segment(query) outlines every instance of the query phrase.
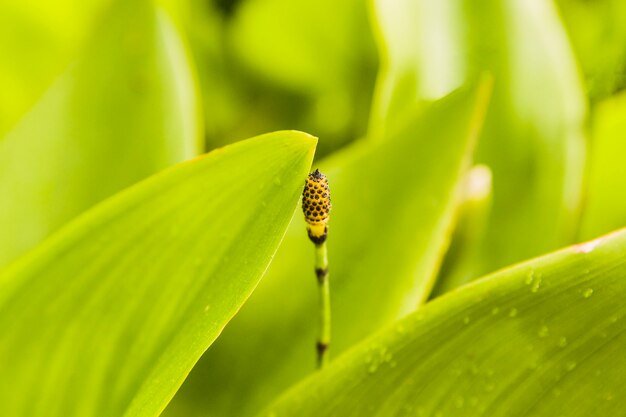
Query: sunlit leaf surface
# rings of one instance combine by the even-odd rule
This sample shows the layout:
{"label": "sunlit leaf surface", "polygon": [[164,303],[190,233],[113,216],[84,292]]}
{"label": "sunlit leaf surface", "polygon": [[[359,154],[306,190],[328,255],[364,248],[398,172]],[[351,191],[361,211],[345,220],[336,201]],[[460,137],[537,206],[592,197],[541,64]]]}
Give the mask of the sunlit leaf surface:
{"label": "sunlit leaf surface", "polygon": [[280,417],[335,416],[419,416],[496,417],[621,416],[626,405],[626,358],[622,353],[626,347],[626,306],[623,301],[626,296],[626,231],[613,235],[564,250],[497,273],[432,302],[408,318],[362,343],[330,366],[286,394],[263,415]]}
{"label": "sunlit leaf surface", "polygon": [[289,131],[269,134],[223,148],[159,174],[115,196],[80,217],[0,274],[0,416],[55,417],[156,417],[182,383],[191,368],[254,289],[279,244],[288,225],[312,161],[315,139],[303,133]]}

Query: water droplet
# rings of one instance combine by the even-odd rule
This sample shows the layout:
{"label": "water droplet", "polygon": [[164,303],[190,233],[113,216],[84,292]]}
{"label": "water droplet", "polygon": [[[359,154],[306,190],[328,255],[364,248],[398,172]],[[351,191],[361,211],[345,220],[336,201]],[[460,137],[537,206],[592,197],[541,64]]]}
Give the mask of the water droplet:
{"label": "water droplet", "polygon": [[571,361],[567,362],[565,367],[567,371],[571,371],[575,369],[577,365],[575,361]]}
{"label": "water droplet", "polygon": [[372,362],[368,368],[368,372],[371,374],[375,373],[378,369],[378,364],[375,360],[374,362]]}
{"label": "water droplet", "polygon": [[548,336],[549,334],[549,330],[547,326],[543,325],[544,326],[541,326],[538,332],[538,335],[540,338],[544,338]]}
{"label": "water droplet", "polygon": [[610,322],[612,323],[616,323],[618,319],[618,317],[617,316],[613,316],[610,318]]}
{"label": "water droplet", "polygon": [[464,325],[465,324],[468,324],[470,322],[470,318],[467,316],[465,316],[463,320]]}
{"label": "water droplet", "polygon": [[495,315],[499,314],[500,310],[498,307],[494,307],[491,311],[492,316],[493,315]]}
{"label": "water droplet", "polygon": [[558,346],[560,347],[564,347],[567,346],[567,338],[563,336],[562,338],[561,336],[558,342]]}
{"label": "water droplet", "polygon": [[591,297],[594,291],[592,288],[588,288],[584,290],[583,293],[582,292],[584,298],[588,298]]}
{"label": "water droplet", "polygon": [[207,312],[210,310],[210,305],[208,304],[204,307],[204,311]]}
{"label": "water droplet", "polygon": [[274,184],[278,186],[281,186],[282,184],[282,182],[280,178],[279,177],[275,177],[273,181]]}
{"label": "water droplet", "polygon": [[518,310],[515,308],[511,308],[509,312],[509,317],[516,317],[518,313]]}
{"label": "water droplet", "polygon": [[534,293],[538,292],[538,291],[540,288],[542,280],[541,277],[537,277],[534,281],[531,288],[531,291]]}

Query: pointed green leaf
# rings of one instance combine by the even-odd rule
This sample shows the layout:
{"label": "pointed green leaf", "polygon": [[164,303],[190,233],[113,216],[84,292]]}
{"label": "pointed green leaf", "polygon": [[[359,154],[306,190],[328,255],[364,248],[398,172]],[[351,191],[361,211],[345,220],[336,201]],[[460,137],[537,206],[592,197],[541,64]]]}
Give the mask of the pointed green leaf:
{"label": "pointed green leaf", "polygon": [[[459,183],[469,165],[475,139],[484,115],[489,88],[477,94],[475,90],[459,92],[439,102],[387,141],[371,142],[363,141],[320,164],[320,168],[328,177],[333,204],[329,228],[328,246],[333,327],[330,355],[335,356],[379,328],[414,310],[429,292],[448,240],[457,200]],[[241,417],[257,412],[283,390],[315,369],[315,344],[317,328],[317,286],[313,271],[314,247],[308,239],[303,218],[299,214],[290,228],[286,240],[262,285],[231,326],[198,366],[166,415],[231,416]]]}
{"label": "pointed green leaf", "polygon": [[576,64],[565,32],[552,2],[543,0],[487,0],[479,2],[464,0],[376,0],[375,15],[380,26],[379,38],[383,63],[372,113],[371,131],[375,134],[393,125],[421,101],[436,99],[486,70],[494,76],[494,95],[475,161],[488,165],[493,173],[493,206],[477,251],[478,259],[469,266],[468,276],[474,278],[517,261],[530,258],[570,243],[575,235],[581,194],[584,159],[584,124],[586,109]]}
{"label": "pointed green leaf", "polygon": [[626,226],[626,166],[624,159],[626,152],[626,142],[623,135],[626,130],[626,92],[598,103],[594,110],[592,121],[592,139],[587,176],[588,174],[586,201],[582,218],[581,233],[582,238],[589,239],[622,227]]}
{"label": "pointed green leaf", "polygon": [[290,220],[312,160],[316,139],[298,132],[277,132],[232,145],[172,168],[122,192],[80,217],[0,274],[0,416],[55,417],[155,417],[160,413],[196,362],[256,286],[275,251]]}
{"label": "pointed green leaf", "polygon": [[145,0],[119,1],[85,55],[61,77],[9,135],[0,142],[0,195],[8,197],[0,200],[0,266],[5,264],[31,248],[70,219],[101,200],[163,168],[193,156],[197,153],[201,127],[198,120],[193,85],[181,43],[166,16]]}
{"label": "pointed green leaf", "polygon": [[416,416],[497,417],[612,416],[621,415],[626,405],[626,358],[623,354],[626,344],[626,280],[626,232],[622,232],[570,248],[500,272],[434,301],[409,317],[361,344],[330,366],[287,393],[263,415],[282,417],[332,416],[355,417]]}

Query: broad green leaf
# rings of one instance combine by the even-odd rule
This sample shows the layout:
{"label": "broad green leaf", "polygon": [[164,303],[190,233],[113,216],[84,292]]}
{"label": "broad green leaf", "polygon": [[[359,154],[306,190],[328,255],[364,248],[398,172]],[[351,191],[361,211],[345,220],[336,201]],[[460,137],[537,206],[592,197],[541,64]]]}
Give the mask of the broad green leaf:
{"label": "broad green leaf", "polygon": [[589,95],[595,100],[608,96],[626,87],[626,2],[619,0],[557,0],[561,14],[579,61],[580,66],[585,75]]}
{"label": "broad green leaf", "polygon": [[626,358],[623,354],[626,344],[626,279],[626,231],[572,247],[500,272],[434,301],[407,318],[364,342],[326,368],[287,393],[263,415],[280,417],[335,416],[417,416],[496,417],[613,416],[622,415],[626,406]]}
{"label": "broad green leaf", "polygon": [[478,2],[466,0],[376,0],[374,9],[379,25],[379,40],[383,63],[372,113],[371,132],[376,134],[395,124],[418,103],[440,97],[468,80],[476,79],[482,71],[489,71],[495,78],[494,98],[485,125],[484,134],[477,151],[477,162],[487,164],[493,173],[493,205],[489,219],[485,224],[485,234],[477,249],[478,257],[468,274],[475,277],[517,261],[550,251],[570,242],[574,237],[581,192],[584,150],[583,124],[586,112],[581,86],[573,55],[553,4],[545,0],[489,0]]}
{"label": "broad green leaf", "polygon": [[[333,323],[331,358],[378,329],[412,311],[428,295],[448,240],[458,198],[459,184],[469,164],[475,139],[484,115],[489,92],[487,87],[477,95],[475,91],[458,93],[437,103],[386,141],[373,142],[362,141],[320,164],[320,169],[328,176],[333,204],[329,228],[328,244]],[[287,237],[262,285],[215,346],[205,356],[172,404],[165,416],[246,416],[257,412],[279,393],[314,370],[317,308],[317,287],[314,272],[314,249],[307,237],[303,217],[298,215],[288,231]]]}
{"label": "broad green leaf", "polygon": [[4,135],[37,100],[47,88],[64,70],[82,48],[100,19],[104,9],[111,4],[112,0],[60,0],[52,2],[43,2],[39,0],[5,0],[0,3],[0,92],[0,137]]}
{"label": "broad green leaf", "polygon": [[0,144],[0,196],[0,221],[0,266],[31,248],[70,219],[99,201],[165,167],[194,156],[198,152],[201,127],[198,119],[193,85],[182,46],[173,28],[164,14],[156,11],[150,3],[142,0],[118,2],[86,54],[61,77],[55,83],[35,107]]}
{"label": "broad green leaf", "polygon": [[626,152],[626,142],[623,135],[626,130],[626,92],[599,103],[594,109],[592,123],[592,142],[590,152],[585,209],[583,213],[581,232],[582,238],[589,239],[622,227],[626,226],[626,166],[624,159]]}
{"label": "broad green leaf", "polygon": [[193,366],[254,289],[277,248],[291,218],[314,154],[315,138],[294,131],[267,134],[216,151],[177,166],[128,189],[84,214],[0,274],[0,416],[157,417]]}

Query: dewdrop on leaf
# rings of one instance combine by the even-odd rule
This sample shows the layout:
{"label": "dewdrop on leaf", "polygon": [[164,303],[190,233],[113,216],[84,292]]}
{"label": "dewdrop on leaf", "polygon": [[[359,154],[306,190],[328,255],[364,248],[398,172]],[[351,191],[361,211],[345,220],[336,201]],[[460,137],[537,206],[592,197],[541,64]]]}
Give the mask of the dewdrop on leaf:
{"label": "dewdrop on leaf", "polygon": [[305,218],[308,225],[308,234],[310,239],[316,244],[321,244],[326,240],[327,232],[327,226],[331,205],[330,195],[328,183],[326,176],[316,169],[315,172],[309,174],[303,191],[302,207]]}

